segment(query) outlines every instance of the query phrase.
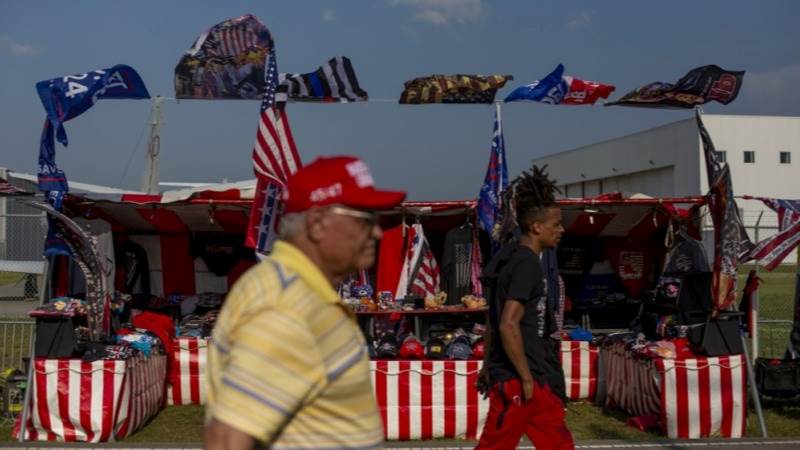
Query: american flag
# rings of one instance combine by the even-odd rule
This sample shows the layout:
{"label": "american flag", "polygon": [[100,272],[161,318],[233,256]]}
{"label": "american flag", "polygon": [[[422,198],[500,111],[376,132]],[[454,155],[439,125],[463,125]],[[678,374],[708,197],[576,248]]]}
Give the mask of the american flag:
{"label": "american flag", "polygon": [[733,192],[730,170],[727,163],[720,163],[716,157],[716,149],[703,123],[698,110],[696,118],[704,149],[709,187],[708,202],[709,211],[713,221],[715,245],[712,288],[712,298],[717,312],[727,310],[730,305],[735,302],[737,268],[741,257],[752,249],[753,245],[748,237],[740,216]]}
{"label": "american flag", "polygon": [[[405,281],[407,285],[406,291],[423,298],[437,294],[440,290],[440,272],[432,251],[426,239],[421,224],[415,224],[409,231],[408,237],[410,241],[407,252],[403,268],[404,273],[407,273],[407,277],[401,277],[401,283]],[[402,295],[396,297],[400,298],[405,297],[405,293],[401,291]]]}
{"label": "american flag", "polygon": [[27,193],[22,189],[18,188],[12,185],[4,180],[0,179],[0,194],[22,194]]}
{"label": "american flag", "polygon": [[747,255],[747,259],[754,259],[760,262],[770,272],[781,263],[790,252],[800,244],[800,200],[789,200],[760,198],[761,201],[778,214],[778,220],[779,228],[777,233],[759,242]]}
{"label": "american flag", "polygon": [[489,233],[493,241],[499,239],[499,233],[495,230],[502,206],[502,193],[507,189],[509,184],[501,119],[500,107],[497,103],[495,115],[494,128],[491,144],[490,157],[484,181],[479,194],[477,210],[480,226]]}
{"label": "american flag", "polygon": [[247,245],[255,248],[258,253],[269,253],[277,233],[276,225],[280,214],[279,202],[282,190],[289,176],[297,171],[302,164],[297,151],[285,110],[276,108],[275,96],[278,80],[278,74],[273,45],[267,58],[265,76],[265,90],[261,105],[259,125],[252,154],[254,171],[258,180],[256,194],[250,214],[249,225],[246,241]]}

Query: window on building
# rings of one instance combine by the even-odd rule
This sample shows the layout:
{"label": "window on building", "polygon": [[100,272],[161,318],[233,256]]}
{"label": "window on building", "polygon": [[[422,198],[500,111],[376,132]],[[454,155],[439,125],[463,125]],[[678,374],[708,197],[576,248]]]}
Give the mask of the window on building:
{"label": "window on building", "polygon": [[726,154],[727,156],[727,152],[724,150],[719,150],[714,153],[716,153],[716,157],[719,162],[723,163],[727,161]]}
{"label": "window on building", "polygon": [[755,163],[755,152],[753,151],[744,151],[744,163]]}
{"label": "window on building", "polygon": [[603,194],[605,192],[604,189],[603,181],[601,178],[598,183],[599,185],[599,194]]}
{"label": "window on building", "polygon": [[780,154],[780,163],[783,164],[791,164],[791,152],[787,151],[781,151]]}

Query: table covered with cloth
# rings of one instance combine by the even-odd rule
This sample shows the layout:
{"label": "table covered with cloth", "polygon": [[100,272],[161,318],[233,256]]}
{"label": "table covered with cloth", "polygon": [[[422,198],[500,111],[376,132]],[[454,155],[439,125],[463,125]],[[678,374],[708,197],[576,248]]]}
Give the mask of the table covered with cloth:
{"label": "table covered with cloth", "polygon": [[[72,358],[55,359],[35,358],[32,364],[33,375],[31,389],[29,414],[25,428],[25,440],[80,442],[98,443],[122,439],[129,436],[138,430],[163,408],[166,376],[166,355],[156,355],[149,357],[137,355],[127,359],[115,360],[100,360],[89,362]],[[19,416],[14,431],[15,438],[19,436],[20,422]]]}
{"label": "table covered with cloth", "polygon": [[733,437],[744,436],[747,407],[746,394],[746,363],[743,355],[673,359],[665,359],[648,356],[630,349],[622,341],[603,346],[601,350],[603,376],[606,384],[606,405],[619,407],[632,416],[656,416],[662,427],[662,431],[670,438]]}

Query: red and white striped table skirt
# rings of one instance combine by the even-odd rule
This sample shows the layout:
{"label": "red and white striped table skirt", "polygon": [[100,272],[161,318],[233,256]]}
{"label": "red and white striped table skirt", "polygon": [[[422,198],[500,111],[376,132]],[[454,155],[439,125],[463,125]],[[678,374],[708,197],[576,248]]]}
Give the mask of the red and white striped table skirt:
{"label": "red and white striped table skirt", "polygon": [[476,439],[482,430],[489,403],[480,396],[474,387],[482,361],[371,361],[372,378],[376,399],[384,422],[386,439],[393,440],[448,438],[461,438]]}
{"label": "red and white striped table skirt", "polygon": [[571,400],[575,400],[594,399],[597,390],[598,376],[598,359],[599,351],[597,347],[592,345],[588,342],[576,341],[561,341],[561,363],[564,374],[567,398]]}
{"label": "red and white striped table skirt", "polygon": [[174,350],[172,356],[172,362],[177,373],[176,382],[167,387],[167,400],[169,405],[188,405],[192,404],[199,405],[205,404],[206,400],[205,374],[208,340],[194,337],[182,337],[175,340]]}
{"label": "red and white striped table skirt", "polygon": [[[371,361],[373,387],[385,427],[385,435],[388,440],[429,439],[436,438],[477,438],[482,430],[489,403],[480,396],[474,386],[483,361]],[[564,370],[568,397],[573,400],[593,398],[597,384],[597,365],[598,349],[587,342],[574,342],[566,341],[561,343],[561,360]]]}
{"label": "red and white striped table skirt", "polygon": [[680,360],[648,359],[630,355],[620,343],[603,349],[605,359],[608,390],[608,401],[619,406],[634,415],[654,414],[659,416],[666,435],[671,438],[697,438],[713,436],[732,437],[742,437],[745,433],[747,405],[746,392],[746,367],[743,355],[692,358]]}
{"label": "red and white striped table skirt", "polygon": [[[166,357],[162,355],[148,358],[137,356],[129,360],[103,360],[92,362],[84,362],[79,359],[52,359],[36,358],[33,363],[34,372],[29,416],[25,429],[25,440],[83,442],[105,442],[125,438],[138,430],[163,407],[166,371]],[[17,437],[19,432],[19,417],[13,434]]]}

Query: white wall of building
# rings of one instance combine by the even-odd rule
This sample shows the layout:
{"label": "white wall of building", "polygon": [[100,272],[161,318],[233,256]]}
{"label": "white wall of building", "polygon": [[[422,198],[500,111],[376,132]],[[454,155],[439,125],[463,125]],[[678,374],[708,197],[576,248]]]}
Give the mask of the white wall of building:
{"label": "white wall of building", "polygon": [[[709,190],[702,146],[692,112],[690,118],[632,134],[535,159],[533,163],[537,165],[548,164],[548,170],[567,197],[586,197],[608,192],[642,193],[656,197],[702,196]],[[704,114],[703,121],[718,151],[723,151],[730,167],[735,194],[779,198],[800,199],[800,117],[716,115]],[[759,201],[736,199],[752,241],[756,239],[754,225],[763,211],[758,238],[762,239],[774,233],[777,222],[777,216]],[[755,163],[744,163],[744,151],[754,151]],[[790,152],[791,163],[783,165],[780,161],[780,152]],[[794,254],[786,261],[796,261]]]}

